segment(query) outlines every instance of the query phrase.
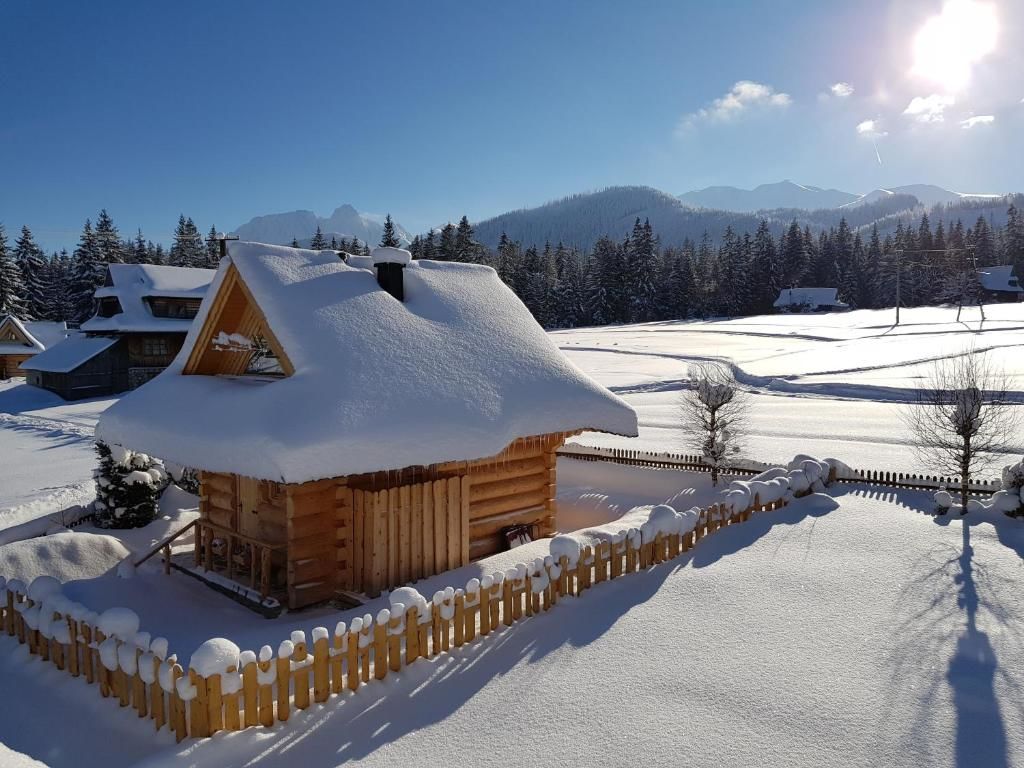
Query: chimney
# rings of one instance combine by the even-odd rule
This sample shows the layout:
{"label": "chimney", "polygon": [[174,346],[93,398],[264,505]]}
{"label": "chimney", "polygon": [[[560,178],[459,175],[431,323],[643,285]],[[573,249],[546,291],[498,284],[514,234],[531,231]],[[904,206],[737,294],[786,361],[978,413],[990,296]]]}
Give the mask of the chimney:
{"label": "chimney", "polygon": [[409,251],[393,247],[378,247],[373,250],[371,255],[377,274],[378,285],[399,301],[404,301],[404,287],[403,270],[410,262],[412,257]]}

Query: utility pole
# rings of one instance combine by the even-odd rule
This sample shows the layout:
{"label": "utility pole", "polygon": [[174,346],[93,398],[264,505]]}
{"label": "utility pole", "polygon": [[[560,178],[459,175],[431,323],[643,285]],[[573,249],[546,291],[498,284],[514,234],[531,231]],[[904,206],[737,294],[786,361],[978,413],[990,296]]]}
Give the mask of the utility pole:
{"label": "utility pole", "polygon": [[897,249],[896,252],[896,319],[895,323],[897,327],[900,323],[901,283],[901,260],[903,252],[903,249]]}

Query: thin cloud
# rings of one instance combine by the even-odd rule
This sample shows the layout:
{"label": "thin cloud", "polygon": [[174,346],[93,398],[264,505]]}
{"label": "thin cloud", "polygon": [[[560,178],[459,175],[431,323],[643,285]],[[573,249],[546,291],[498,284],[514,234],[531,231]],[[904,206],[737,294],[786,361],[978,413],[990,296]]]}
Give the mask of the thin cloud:
{"label": "thin cloud", "polygon": [[855,90],[852,85],[846,82],[837,82],[831,86],[829,90],[833,96],[840,98],[846,98],[852,95]]}
{"label": "thin cloud", "polygon": [[970,129],[978,125],[983,125],[992,124],[995,120],[995,115],[979,115],[970,117],[961,121],[960,124],[963,129]]}
{"label": "thin cloud", "polygon": [[880,121],[872,119],[862,121],[856,127],[856,131],[858,135],[864,136],[870,138],[878,138],[888,135],[881,127]]}
{"label": "thin cloud", "polygon": [[944,110],[955,103],[954,97],[950,95],[933,94],[926,97],[914,97],[902,113],[921,123],[929,123],[944,122]]}
{"label": "thin cloud", "polygon": [[788,107],[792,102],[791,96],[787,93],[776,91],[773,86],[752,81],[745,80],[736,82],[730,91],[699,110],[685,116],[681,121],[681,127],[691,127],[700,122],[726,122],[734,120],[744,114],[756,109],[776,109]]}

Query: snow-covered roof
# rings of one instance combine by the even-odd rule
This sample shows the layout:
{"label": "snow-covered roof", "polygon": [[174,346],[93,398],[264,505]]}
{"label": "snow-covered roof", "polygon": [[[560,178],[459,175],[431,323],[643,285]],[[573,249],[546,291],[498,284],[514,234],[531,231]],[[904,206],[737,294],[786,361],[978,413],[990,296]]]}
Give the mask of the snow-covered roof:
{"label": "snow-covered roof", "polygon": [[779,308],[794,306],[827,307],[833,307],[846,308],[847,304],[838,300],[837,295],[837,289],[821,287],[802,287],[782,289],[773,306]]}
{"label": "snow-covered roof", "polygon": [[90,336],[80,333],[74,333],[63,341],[38,354],[20,365],[23,369],[57,373],[65,373],[70,372],[110,347],[118,341],[117,337],[101,336]]}
{"label": "snow-covered roof", "polygon": [[[591,429],[635,437],[637,418],[632,407],[584,374],[564,356],[491,267],[415,260],[404,269],[405,302],[398,301],[379,286],[372,270],[348,266],[333,253],[233,241],[179,355],[167,370],[105,411],[96,429],[99,438],[182,464],[259,478],[293,482],[493,456],[518,437]],[[218,290],[232,266],[254,299],[295,372],[278,380],[182,374]]]}
{"label": "snow-covered roof", "polygon": [[1024,293],[1024,289],[1020,286],[1018,278],[1013,273],[1013,265],[1003,265],[982,268],[978,273],[980,282],[983,288],[990,291],[1017,293]]}
{"label": "snow-covered roof", "polygon": [[216,270],[144,264],[109,264],[108,268],[110,285],[101,286],[94,294],[96,298],[116,297],[119,301],[123,312],[107,318],[96,315],[81,325],[82,330],[90,332],[106,332],[187,331],[193,321],[183,318],[169,318],[155,317],[145,299],[158,298],[202,299],[215,274]]}
{"label": "snow-covered roof", "polygon": [[68,330],[65,322],[43,321],[22,321],[11,314],[0,318],[0,331],[6,326],[11,326],[23,336],[30,346],[26,347],[23,343],[7,341],[0,341],[0,354],[23,354],[40,352],[58,343],[68,336]]}

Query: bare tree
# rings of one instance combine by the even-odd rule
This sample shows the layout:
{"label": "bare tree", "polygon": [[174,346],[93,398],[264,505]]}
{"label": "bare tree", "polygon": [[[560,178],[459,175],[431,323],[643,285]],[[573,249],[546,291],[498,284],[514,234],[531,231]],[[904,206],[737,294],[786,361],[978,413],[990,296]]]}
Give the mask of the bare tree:
{"label": "bare tree", "polygon": [[683,391],[680,406],[682,427],[694,448],[700,451],[704,461],[711,467],[712,483],[717,487],[720,471],[729,457],[737,454],[740,449],[742,437],[747,425],[748,397],[739,387],[731,371],[723,364],[702,362],[689,366],[690,388]]}
{"label": "bare tree", "polygon": [[993,368],[984,353],[968,352],[955,357],[936,361],[931,372],[918,389],[916,402],[903,410],[902,419],[912,433],[912,444],[919,457],[939,474],[959,477],[962,513],[966,512],[970,478],[995,460],[997,454],[1008,451],[1016,428],[1017,413],[1008,395],[1009,381],[1003,373]]}

